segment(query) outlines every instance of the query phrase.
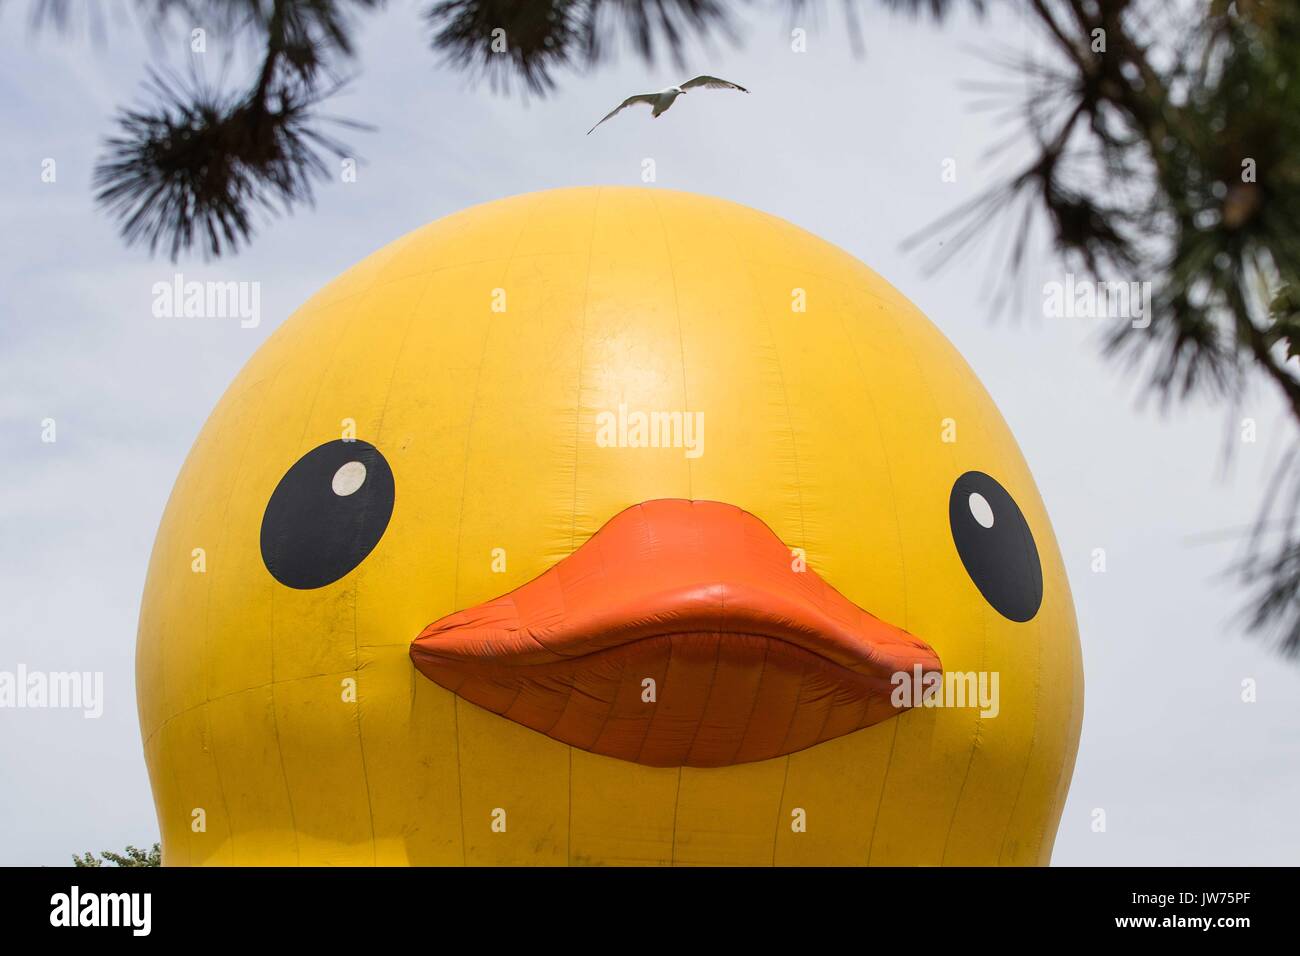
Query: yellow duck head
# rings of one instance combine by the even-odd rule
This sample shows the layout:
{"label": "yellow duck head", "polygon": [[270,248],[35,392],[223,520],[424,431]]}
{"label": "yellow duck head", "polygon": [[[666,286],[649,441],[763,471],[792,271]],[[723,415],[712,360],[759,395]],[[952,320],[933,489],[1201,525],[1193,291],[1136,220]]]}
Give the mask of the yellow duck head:
{"label": "yellow duck head", "polygon": [[1072,600],[1049,519],[1013,437],[978,379],[940,332],[892,287],[848,254],[783,221],[728,202],[656,189],[581,187],[520,196],[450,215],[394,242],[335,280],[282,325],[243,369],[208,420],[179,476],[157,535],[141,611],[136,676],[142,733],[167,864],[1046,864],[1071,776],[1082,716],[1082,667]]}

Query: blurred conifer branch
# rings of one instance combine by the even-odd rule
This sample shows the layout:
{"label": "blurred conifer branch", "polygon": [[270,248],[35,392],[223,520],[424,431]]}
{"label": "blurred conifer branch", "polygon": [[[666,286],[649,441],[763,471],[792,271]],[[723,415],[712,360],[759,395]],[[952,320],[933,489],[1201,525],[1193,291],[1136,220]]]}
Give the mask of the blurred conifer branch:
{"label": "blurred conifer branch", "polygon": [[[1029,83],[1018,110],[1037,149],[1021,170],[910,239],[911,244],[942,231],[956,232],[941,256],[944,260],[979,238],[1009,210],[1025,210],[1011,257],[1014,275],[1032,222],[1043,219],[1062,261],[1105,281],[1151,281],[1154,293],[1149,328],[1120,323],[1105,342],[1105,352],[1148,380],[1154,393],[1167,402],[1201,391],[1221,400],[1238,400],[1256,377],[1270,383],[1300,426],[1300,79],[1300,5],[1291,0],[1220,0],[1176,5],[1138,0],[1028,0],[1022,7],[1051,50],[1048,60],[1003,60]],[[1257,594],[1249,626],[1276,639],[1286,654],[1300,654],[1300,473],[1294,447],[1282,461],[1239,570]]]}

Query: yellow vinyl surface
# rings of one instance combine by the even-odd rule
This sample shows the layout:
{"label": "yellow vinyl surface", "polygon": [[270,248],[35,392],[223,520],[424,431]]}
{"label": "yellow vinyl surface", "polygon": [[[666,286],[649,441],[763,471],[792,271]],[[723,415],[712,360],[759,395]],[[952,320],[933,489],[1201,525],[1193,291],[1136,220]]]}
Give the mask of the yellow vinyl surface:
{"label": "yellow vinyl surface", "polygon": [[[176,483],[155,542],[141,613],[137,659],[138,711],[167,864],[756,864],[1046,864],[1075,761],[1084,699],[1080,649],[1070,591],[1048,517],[1015,440],[973,372],[939,331],[889,284],[849,255],[782,220],[725,201],[659,189],[595,187],[528,194],[455,213],[399,239],[343,274],[287,319],[238,375],[202,430]],[[722,500],[756,515],[850,601],[928,642],[948,671],[998,673],[998,715],[967,707],[920,709],[775,760],[715,768],[646,767],[572,748],[460,699],[414,670],[408,647],[429,622],[519,587],[567,556],[623,508],[655,497]],[[396,490],[391,520],[376,547],[354,570],[324,587],[297,591],[272,578],[259,551],[259,528],[276,483],[305,453],[341,437],[348,421],[391,465]],[[1022,509],[1042,559],[1043,599],[1035,617],[1017,624],[990,607],[965,571],[949,526],[949,490],[968,470],[993,475]],[[692,458],[681,448],[600,447],[596,416],[619,409],[703,412],[704,452]]]}

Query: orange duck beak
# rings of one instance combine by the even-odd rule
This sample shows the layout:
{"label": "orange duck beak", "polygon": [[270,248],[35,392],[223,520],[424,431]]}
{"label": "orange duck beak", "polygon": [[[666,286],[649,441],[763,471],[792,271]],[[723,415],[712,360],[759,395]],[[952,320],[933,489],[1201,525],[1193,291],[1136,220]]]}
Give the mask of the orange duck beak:
{"label": "orange duck beak", "polygon": [[433,622],[412,643],[410,655],[422,674],[466,700],[569,745],[592,752],[652,766],[725,766],[788,754],[901,714],[890,699],[894,675],[940,672],[939,657],[925,642],[859,608],[809,569],[798,571],[790,549],[759,519],[735,506],[717,502],[658,498],[619,512],[581,547],[535,579],[509,593]]}

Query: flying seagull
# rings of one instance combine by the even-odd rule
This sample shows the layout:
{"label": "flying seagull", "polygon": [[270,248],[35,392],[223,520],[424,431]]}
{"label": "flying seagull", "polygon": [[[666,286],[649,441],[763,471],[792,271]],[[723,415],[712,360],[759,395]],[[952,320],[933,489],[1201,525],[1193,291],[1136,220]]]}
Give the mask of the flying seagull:
{"label": "flying seagull", "polygon": [[703,88],[712,89],[730,89],[748,93],[746,88],[726,80],[706,75],[699,75],[677,86],[669,87],[657,92],[636,94],[626,99],[588,131],[588,136],[596,128],[629,106],[644,103],[652,105],[652,117],[656,118],[672,106],[677,97],[693,89]]}

